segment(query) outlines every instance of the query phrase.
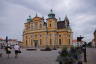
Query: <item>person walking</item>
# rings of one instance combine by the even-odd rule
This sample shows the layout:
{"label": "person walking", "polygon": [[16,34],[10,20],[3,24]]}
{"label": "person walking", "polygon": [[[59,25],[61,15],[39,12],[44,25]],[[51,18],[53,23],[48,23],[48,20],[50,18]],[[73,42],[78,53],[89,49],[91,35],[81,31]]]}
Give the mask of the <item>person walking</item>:
{"label": "person walking", "polygon": [[0,43],[0,57],[2,57],[2,47]]}
{"label": "person walking", "polygon": [[6,55],[7,53],[8,55],[8,59],[9,57],[9,56],[11,53],[11,49],[10,45],[9,45],[5,46]]}
{"label": "person walking", "polygon": [[21,47],[17,44],[15,45],[14,46],[15,54],[15,58],[17,58],[19,53],[21,53],[20,48]]}

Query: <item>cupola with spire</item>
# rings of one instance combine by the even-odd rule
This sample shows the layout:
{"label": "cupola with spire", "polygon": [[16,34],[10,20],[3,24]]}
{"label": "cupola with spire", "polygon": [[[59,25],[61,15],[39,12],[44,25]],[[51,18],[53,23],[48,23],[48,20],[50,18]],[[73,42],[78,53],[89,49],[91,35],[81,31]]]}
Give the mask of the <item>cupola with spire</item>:
{"label": "cupola with spire", "polygon": [[27,21],[31,21],[32,19],[30,15],[29,16],[27,19]]}
{"label": "cupola with spire", "polygon": [[52,9],[51,8],[49,15],[48,13],[48,18],[55,18],[55,14],[54,14]]}

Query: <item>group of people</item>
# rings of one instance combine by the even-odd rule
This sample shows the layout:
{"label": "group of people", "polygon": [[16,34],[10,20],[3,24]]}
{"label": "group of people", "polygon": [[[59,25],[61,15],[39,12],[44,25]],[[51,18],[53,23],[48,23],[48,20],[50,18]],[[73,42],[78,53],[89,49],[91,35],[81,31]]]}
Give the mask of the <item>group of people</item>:
{"label": "group of people", "polygon": [[[21,53],[20,46],[17,44],[15,44],[13,48],[13,50],[14,48],[15,58],[17,58],[19,53]],[[12,47],[10,45],[6,45],[8,46],[5,46],[5,51],[8,56],[9,59],[9,55],[11,54],[11,51]]]}

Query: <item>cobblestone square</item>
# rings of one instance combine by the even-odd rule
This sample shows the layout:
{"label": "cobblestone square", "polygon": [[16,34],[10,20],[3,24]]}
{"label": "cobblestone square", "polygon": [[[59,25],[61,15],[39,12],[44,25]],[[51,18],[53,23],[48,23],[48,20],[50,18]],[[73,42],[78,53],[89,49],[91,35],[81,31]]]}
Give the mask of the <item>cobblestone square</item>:
{"label": "cobblestone square", "polygon": [[11,55],[10,53],[10,58],[7,58],[7,54],[6,56],[5,52],[3,52],[3,55],[0,59],[0,64],[58,64],[58,62],[56,62],[56,59],[58,55],[58,50],[46,51],[39,51],[41,50],[33,51],[27,51],[24,49],[23,48],[22,52],[17,59],[15,58],[14,57],[14,51],[12,51]]}

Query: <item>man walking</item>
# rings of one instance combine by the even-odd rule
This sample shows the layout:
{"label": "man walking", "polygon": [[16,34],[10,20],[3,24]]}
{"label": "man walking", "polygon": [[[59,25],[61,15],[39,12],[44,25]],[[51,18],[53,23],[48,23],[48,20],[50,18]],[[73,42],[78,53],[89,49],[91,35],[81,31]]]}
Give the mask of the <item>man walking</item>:
{"label": "man walking", "polygon": [[18,56],[18,53],[22,52],[20,51],[20,47],[17,43],[16,45],[14,45],[15,54],[15,58],[19,57]]}

